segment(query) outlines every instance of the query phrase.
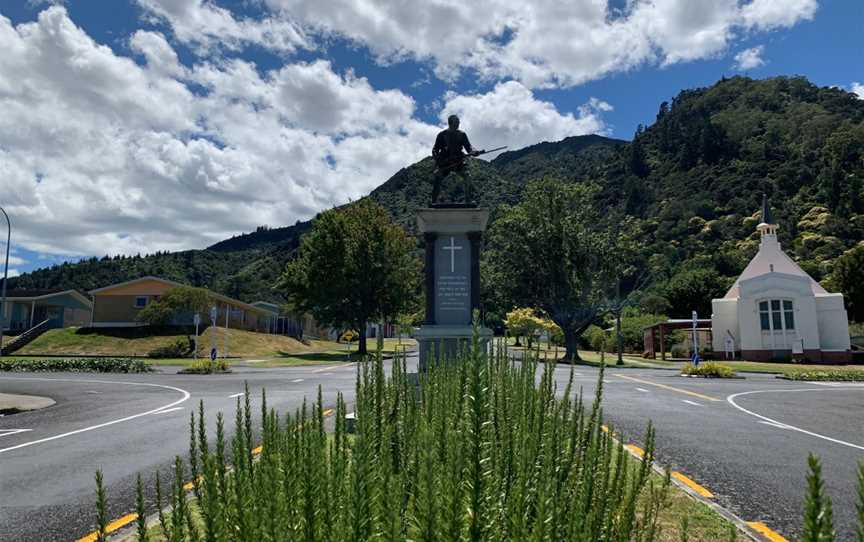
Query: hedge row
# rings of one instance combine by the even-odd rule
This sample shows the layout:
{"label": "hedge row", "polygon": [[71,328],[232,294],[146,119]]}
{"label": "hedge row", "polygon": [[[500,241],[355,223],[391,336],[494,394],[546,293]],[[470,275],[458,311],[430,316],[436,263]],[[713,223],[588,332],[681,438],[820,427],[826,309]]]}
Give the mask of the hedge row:
{"label": "hedge row", "polygon": [[682,369],[682,374],[690,376],[699,376],[709,378],[734,378],[735,374],[734,370],[727,366],[715,363],[705,362],[697,366],[690,363],[686,364]]}
{"label": "hedge row", "polygon": [[126,358],[49,358],[45,359],[0,359],[0,371],[25,372],[92,372],[115,373],[140,373],[152,371],[143,360]]}
{"label": "hedge row", "polygon": [[799,381],[864,381],[864,371],[832,370],[795,371],[789,371],[784,374],[786,379]]}

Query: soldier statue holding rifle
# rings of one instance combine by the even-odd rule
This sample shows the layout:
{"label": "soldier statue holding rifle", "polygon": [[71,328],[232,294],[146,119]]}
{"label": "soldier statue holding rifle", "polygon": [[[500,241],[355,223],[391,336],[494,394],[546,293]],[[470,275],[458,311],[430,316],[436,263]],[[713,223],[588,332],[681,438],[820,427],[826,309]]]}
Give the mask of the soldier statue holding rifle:
{"label": "soldier statue holding rifle", "polygon": [[503,147],[489,151],[481,150],[476,152],[472,147],[465,132],[459,130],[459,117],[451,114],[448,118],[448,128],[439,133],[433,147],[432,154],[436,164],[433,180],[432,205],[438,203],[442,181],[452,173],[456,173],[461,177],[464,184],[465,204],[472,205],[472,187],[465,159],[469,156],[473,157],[503,149]]}

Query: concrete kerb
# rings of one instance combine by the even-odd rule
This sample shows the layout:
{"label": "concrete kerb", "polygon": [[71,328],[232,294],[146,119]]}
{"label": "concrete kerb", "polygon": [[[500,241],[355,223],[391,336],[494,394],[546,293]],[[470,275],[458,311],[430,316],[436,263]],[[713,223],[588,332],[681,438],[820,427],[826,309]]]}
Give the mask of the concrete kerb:
{"label": "concrete kerb", "polygon": [[[707,506],[716,513],[734,525],[737,529],[751,540],[757,542],[773,542],[771,540],[749,526],[747,522],[728,509],[709,498],[704,497],[688,486],[672,476],[671,481],[676,487],[695,500]],[[661,476],[665,476],[666,470],[657,461],[653,461],[651,466],[655,473]],[[637,452],[626,446],[623,448],[634,458],[641,461],[642,457]],[[616,442],[621,442],[614,434],[610,437]]]}
{"label": "concrete kerb", "polygon": [[23,412],[41,409],[57,404],[53,399],[46,397],[31,395],[21,395],[0,393],[0,414],[7,415]]}

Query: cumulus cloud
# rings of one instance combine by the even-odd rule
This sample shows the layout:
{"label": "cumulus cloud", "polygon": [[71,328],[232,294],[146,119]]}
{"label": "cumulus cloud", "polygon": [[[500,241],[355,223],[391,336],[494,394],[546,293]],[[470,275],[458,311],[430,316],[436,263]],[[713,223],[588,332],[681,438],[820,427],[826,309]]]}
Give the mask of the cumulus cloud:
{"label": "cumulus cloud", "polygon": [[516,78],[529,87],[570,86],[649,63],[665,65],[716,56],[725,52],[738,34],[769,31],[791,26],[813,17],[818,7],[817,0],[629,0],[619,9],[602,0],[531,0],[488,0],[484,2],[453,2],[449,0],[429,0],[422,2],[383,2],[375,0],[262,0],[271,9],[266,19],[237,21],[230,12],[204,1],[138,0],[145,9],[169,22],[180,40],[205,43],[222,34],[229,40],[246,40],[281,50],[299,47],[313,47],[314,38],[338,35],[368,47],[382,64],[408,58],[432,61],[439,78],[454,78],[466,67],[491,80]]}
{"label": "cumulus cloud", "polygon": [[850,87],[851,92],[855,93],[860,99],[864,99],[864,84],[857,82],[853,82]]}
{"label": "cumulus cloud", "polygon": [[[53,6],[42,12],[36,21],[16,26],[0,16],[0,157],[5,206],[15,220],[17,243],[35,252],[74,256],[176,250],[201,247],[262,224],[283,225],[311,217],[322,209],[361,197],[406,165],[428,155],[438,127],[417,120],[415,100],[398,90],[378,89],[351,72],[337,72],[328,61],[290,62],[266,72],[247,61],[213,56],[187,66],[180,64],[170,42],[159,32],[138,31],[129,38],[131,54],[142,59],[140,64],[95,42],[70,20],[64,7]],[[486,95],[447,95],[443,108],[463,113],[477,143],[492,144],[503,136],[511,146],[606,129],[601,116],[610,106],[595,99],[574,113],[560,114],[552,104],[538,100],[526,86],[513,82],[498,85]]]}
{"label": "cumulus cloud", "polygon": [[223,47],[236,50],[247,44],[255,44],[282,52],[292,52],[300,48],[308,48],[309,43],[299,26],[289,20],[272,17],[257,19],[235,17],[230,10],[216,5],[208,0],[138,0],[138,2],[154,19],[168,22],[178,40],[196,47],[203,52],[215,47]]}
{"label": "cumulus cloud", "polygon": [[577,115],[559,113],[552,103],[536,99],[528,88],[515,80],[496,85],[489,93],[474,95],[457,95],[453,93],[447,95],[445,104],[440,114],[442,125],[450,114],[458,114],[463,127],[470,135],[473,145],[478,148],[493,148],[506,145],[512,150],[546,140],[558,140],[568,136],[607,132],[602,113],[612,110],[612,106],[605,102],[594,98],[579,108]]}
{"label": "cumulus cloud", "polygon": [[755,47],[749,48],[741,51],[735,55],[734,59],[735,63],[734,66],[736,70],[745,71],[763,66],[765,62],[762,57],[764,50],[764,46],[760,45]]}

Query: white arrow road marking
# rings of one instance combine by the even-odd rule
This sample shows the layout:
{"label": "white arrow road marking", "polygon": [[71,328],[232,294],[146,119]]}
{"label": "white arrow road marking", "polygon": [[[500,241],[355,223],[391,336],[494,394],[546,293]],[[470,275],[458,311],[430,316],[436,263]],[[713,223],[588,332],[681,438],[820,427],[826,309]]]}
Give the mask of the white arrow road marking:
{"label": "white arrow road marking", "polygon": [[244,394],[244,392],[239,392],[241,393],[237,393],[230,395],[229,394],[229,398],[234,398],[245,395]]}
{"label": "white arrow road marking", "polygon": [[735,398],[741,396],[762,393],[780,393],[820,391],[824,392],[827,391],[861,390],[861,388],[804,388],[800,389],[764,390],[757,390],[728,395],[727,402],[737,409],[745,413],[776,425],[781,426],[785,429],[796,431],[807,435],[852,448],[864,451],[864,446],[862,446],[813,432],[778,421],[746,409],[740,406],[735,402]]}
{"label": "white arrow road marking", "polygon": [[293,383],[298,383],[304,381],[304,379],[302,378],[298,378],[291,381]]}
{"label": "white arrow road marking", "polygon": [[142,386],[161,388],[178,392],[184,394],[182,398],[173,402],[148,411],[67,432],[49,437],[44,438],[1,449],[0,454],[22,448],[67,437],[139,418],[177,405],[189,399],[191,395],[188,391],[172,386],[148,383],[113,381],[82,379],[67,379],[24,377],[0,377],[0,380],[27,381],[62,382]]}
{"label": "white arrow road marking", "polygon": [[649,390],[643,388],[637,387],[635,389],[641,392],[648,393],[650,393]]}
{"label": "white arrow road marking", "polygon": [[681,400],[685,403],[695,406],[703,406],[702,404],[689,400]]}
{"label": "white arrow road marking", "polygon": [[0,429],[0,437],[13,435],[19,433],[32,431],[32,429]]}

